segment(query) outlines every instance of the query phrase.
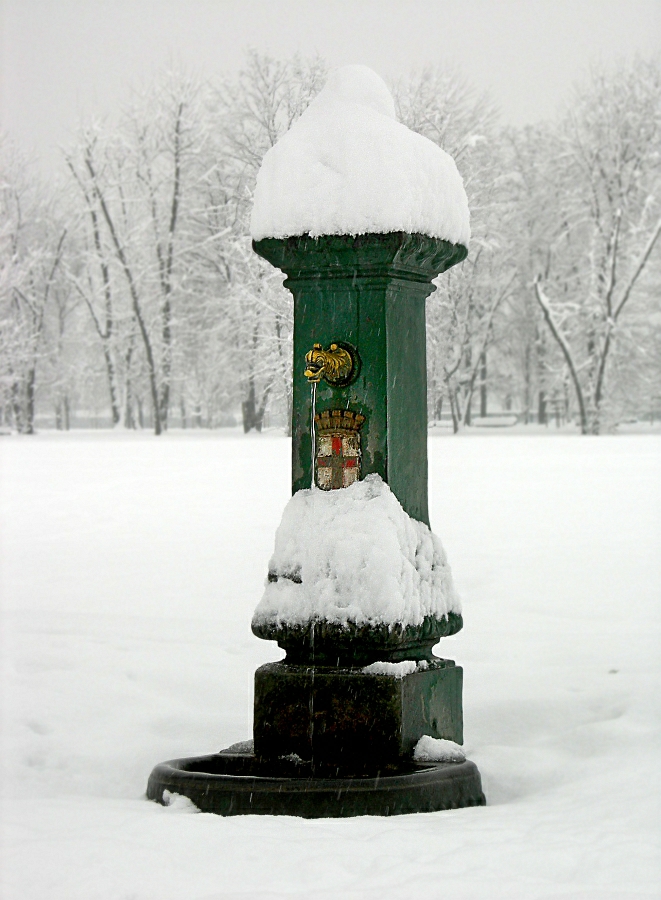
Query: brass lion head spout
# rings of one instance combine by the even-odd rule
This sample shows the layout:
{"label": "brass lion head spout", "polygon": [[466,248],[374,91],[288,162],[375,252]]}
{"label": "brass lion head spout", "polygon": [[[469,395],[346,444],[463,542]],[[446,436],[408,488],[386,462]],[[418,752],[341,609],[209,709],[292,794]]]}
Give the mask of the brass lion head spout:
{"label": "brass lion head spout", "polygon": [[310,383],[319,383],[322,379],[332,386],[343,386],[349,384],[357,373],[357,356],[356,351],[348,345],[339,343],[330,343],[328,350],[324,350],[320,343],[315,343],[312,350],[307,353],[305,359],[306,364],[305,375]]}

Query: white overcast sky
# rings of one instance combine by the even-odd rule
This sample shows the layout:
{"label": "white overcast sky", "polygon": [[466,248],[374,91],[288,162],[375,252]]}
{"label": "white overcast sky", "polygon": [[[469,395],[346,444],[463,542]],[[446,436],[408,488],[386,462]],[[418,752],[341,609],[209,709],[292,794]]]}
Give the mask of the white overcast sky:
{"label": "white overcast sky", "polygon": [[319,53],[333,66],[357,61],[371,66],[388,81],[427,64],[456,64],[479,89],[487,89],[502,110],[504,121],[521,124],[552,116],[561,100],[590,63],[657,53],[661,47],[661,0],[0,0],[1,44],[0,123],[22,148],[41,157],[49,167],[56,158],[58,145],[67,144],[81,119],[111,115],[128,96],[130,85],[142,83],[170,61],[207,77],[240,68],[247,46],[279,56]]}

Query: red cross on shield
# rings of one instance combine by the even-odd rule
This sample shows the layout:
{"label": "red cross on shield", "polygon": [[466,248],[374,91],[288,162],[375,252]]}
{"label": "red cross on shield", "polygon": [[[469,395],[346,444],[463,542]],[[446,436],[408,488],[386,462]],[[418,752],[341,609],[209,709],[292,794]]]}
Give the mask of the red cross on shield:
{"label": "red cross on shield", "polygon": [[333,490],[346,487],[359,479],[360,471],[360,446],[358,434],[331,433],[320,435],[318,440],[317,457],[317,486],[324,490]]}

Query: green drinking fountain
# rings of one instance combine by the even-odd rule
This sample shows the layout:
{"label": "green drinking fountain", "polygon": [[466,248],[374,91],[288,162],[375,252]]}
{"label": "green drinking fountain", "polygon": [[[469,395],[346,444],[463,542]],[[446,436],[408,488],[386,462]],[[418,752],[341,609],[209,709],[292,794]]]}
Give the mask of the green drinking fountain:
{"label": "green drinking fountain", "polygon": [[171,792],[188,796],[199,809],[223,815],[258,814],[334,817],[425,812],[485,804],[478,767],[463,756],[462,667],[432,652],[441,639],[462,629],[461,612],[444,550],[429,528],[425,302],[436,277],[468,256],[468,208],[462,181],[451,158],[434,144],[397,122],[389,90],[375,73],[359,65],[334,71],[322,93],[265,158],[257,180],[252,225],[254,251],[284,273],[295,304],[292,427],[292,495],[279,528],[263,597],[255,613],[251,629],[260,638],[277,642],[287,655],[282,661],[260,666],[255,675],[253,739],[211,755],[169,761],[155,766],[146,796],[163,804]]}

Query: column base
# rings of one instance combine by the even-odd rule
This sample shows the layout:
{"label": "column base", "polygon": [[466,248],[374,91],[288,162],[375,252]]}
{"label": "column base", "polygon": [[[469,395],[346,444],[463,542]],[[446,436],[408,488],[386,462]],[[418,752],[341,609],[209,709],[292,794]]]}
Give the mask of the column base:
{"label": "column base", "polygon": [[383,674],[371,674],[359,669],[293,666],[283,662],[263,665],[255,673],[254,752],[258,760],[271,761],[289,757],[309,763],[315,776],[365,776],[399,770],[404,762],[411,759],[415,744],[424,734],[463,743],[462,702],[462,669],[449,659],[418,662],[415,671],[402,677],[385,665]]}

